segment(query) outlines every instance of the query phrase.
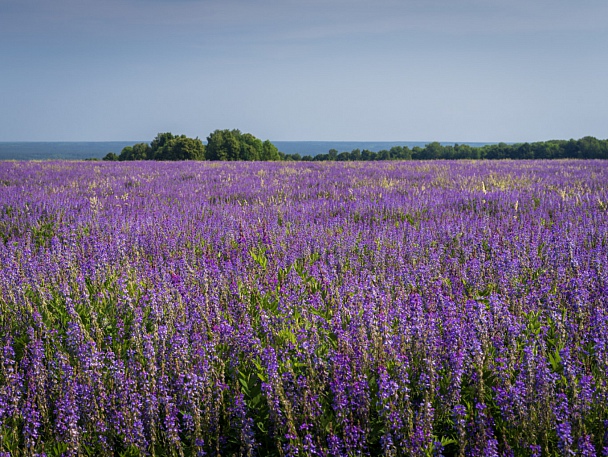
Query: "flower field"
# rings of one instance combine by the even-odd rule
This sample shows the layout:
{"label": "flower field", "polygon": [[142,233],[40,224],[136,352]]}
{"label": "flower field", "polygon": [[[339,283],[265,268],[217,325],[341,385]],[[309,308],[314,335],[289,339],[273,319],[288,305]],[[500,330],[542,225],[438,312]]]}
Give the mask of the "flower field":
{"label": "flower field", "polygon": [[608,162],[603,161],[315,163],[0,162],[0,456],[234,456],[496,456],[608,456]]}

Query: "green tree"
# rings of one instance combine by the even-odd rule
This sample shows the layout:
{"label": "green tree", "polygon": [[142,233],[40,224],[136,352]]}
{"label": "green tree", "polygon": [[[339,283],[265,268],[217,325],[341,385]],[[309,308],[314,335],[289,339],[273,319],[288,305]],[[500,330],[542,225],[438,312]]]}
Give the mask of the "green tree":
{"label": "green tree", "polygon": [[516,145],[513,150],[510,158],[519,159],[532,159],[534,158],[532,149],[529,143],[525,143]]}
{"label": "green tree", "polygon": [[104,156],[102,160],[107,161],[118,161],[119,159],[118,155],[113,152],[109,152]]}
{"label": "green tree", "polygon": [[602,150],[599,140],[591,136],[587,136],[582,138],[578,141],[579,145],[579,158],[591,159],[592,158],[600,158]]}
{"label": "green tree", "polygon": [[[488,145],[482,148],[483,153],[483,157],[489,159],[501,159],[512,158],[513,151],[513,147],[503,142],[493,145]],[[473,158],[473,153],[472,153],[466,158]],[[471,148],[472,150],[481,148]]]}
{"label": "green tree", "polygon": [[151,151],[151,146],[146,143],[138,143],[132,146],[132,155],[130,160],[146,160],[150,159]]}
{"label": "green tree", "polygon": [[263,153],[263,145],[262,141],[257,138],[250,133],[246,133],[241,135],[240,140],[240,160],[251,161],[256,161],[261,160]]}
{"label": "green tree", "polygon": [[391,154],[389,150],[384,149],[377,152],[377,159],[382,161],[385,160],[390,160],[391,158]]}
{"label": "green tree", "polygon": [[226,130],[216,130],[207,137],[206,156],[206,160],[216,160],[231,161],[244,160],[248,161],[263,160],[281,160],[281,154],[275,146],[271,142],[267,140],[263,142],[250,133],[242,133],[239,129]]}
{"label": "green tree", "polygon": [[119,156],[118,155],[118,160],[122,161],[131,160],[132,160],[133,150],[132,146],[127,146],[122,149],[122,150]]}
{"label": "green tree", "polygon": [[169,144],[170,156],[169,160],[205,160],[205,146],[199,138],[190,138],[182,135],[171,140]]}
{"label": "green tree", "polygon": [[570,139],[564,146],[564,157],[569,158],[577,158],[579,154],[580,150],[580,146],[578,141],[573,139]]}
{"label": "green tree", "polygon": [[433,160],[442,158],[444,153],[443,146],[438,142],[433,142],[426,145],[424,149],[423,158],[425,159],[429,159]]}
{"label": "green tree", "polygon": [[453,158],[456,159],[464,159],[468,157],[468,155],[470,147],[467,145],[459,145],[461,144],[456,143],[453,148]]}
{"label": "green tree", "polygon": [[408,146],[404,146],[406,147],[403,147],[401,158],[405,160],[411,160],[412,158],[412,151]]}
{"label": "green tree", "polygon": [[224,161],[231,160],[240,160],[240,141],[241,132],[238,130],[225,130],[216,130],[207,137],[207,152],[206,156],[207,160],[220,160]]}
{"label": "green tree", "polygon": [[414,146],[412,149],[412,159],[417,160],[423,159],[422,158],[423,150],[422,148],[418,146]]}
{"label": "green tree", "polygon": [[[266,161],[276,161],[281,159],[279,152],[275,145],[270,142],[269,140],[265,140],[262,146],[262,153],[261,160]],[[296,159],[294,160],[300,160],[300,158]]]}
{"label": "green tree", "polygon": [[155,137],[150,146],[151,150],[150,152],[151,156],[150,158],[156,160],[164,160],[159,157],[165,154],[164,148],[168,145],[169,142],[175,138],[173,134],[169,132],[160,133]]}
{"label": "green tree", "polygon": [[393,146],[389,151],[390,155],[392,159],[404,159],[403,152],[403,147],[399,146]]}
{"label": "green tree", "polygon": [[[146,154],[156,160],[170,161],[191,160],[205,160],[205,146],[199,138],[190,138],[185,135],[176,136],[170,133],[163,133],[158,135],[152,142]],[[133,154],[135,156],[135,145]]]}

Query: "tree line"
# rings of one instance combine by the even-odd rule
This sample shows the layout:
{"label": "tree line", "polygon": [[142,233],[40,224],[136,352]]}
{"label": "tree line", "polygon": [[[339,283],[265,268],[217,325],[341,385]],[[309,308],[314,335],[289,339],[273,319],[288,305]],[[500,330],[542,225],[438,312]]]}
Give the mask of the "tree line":
{"label": "tree line", "polygon": [[333,148],[326,154],[321,154],[314,156],[301,156],[297,154],[291,155],[291,160],[314,161],[355,161],[410,160],[427,160],[442,159],[446,160],[469,159],[565,159],[569,158],[588,159],[608,159],[608,140],[599,140],[593,137],[588,136],[577,140],[553,140],[541,142],[508,144],[504,143],[492,144],[476,147],[465,144],[442,145],[438,142],[432,142],[423,147],[395,146],[387,150],[382,150],[377,152],[355,149],[350,152],[339,152]]}
{"label": "tree line", "polygon": [[587,136],[577,140],[552,140],[541,142],[508,144],[503,142],[476,147],[465,144],[443,145],[438,142],[432,142],[423,147],[396,146],[376,152],[365,149],[340,152],[332,148],[327,153],[314,156],[281,153],[269,140],[263,142],[251,134],[235,130],[216,130],[208,136],[206,145],[198,138],[189,138],[184,135],[175,136],[170,133],[160,133],[150,144],[142,143],[124,148],[119,155],[108,153],[103,160],[213,160],[236,161],[357,161],[410,160],[505,159],[608,159],[608,140],[601,140],[591,136]]}

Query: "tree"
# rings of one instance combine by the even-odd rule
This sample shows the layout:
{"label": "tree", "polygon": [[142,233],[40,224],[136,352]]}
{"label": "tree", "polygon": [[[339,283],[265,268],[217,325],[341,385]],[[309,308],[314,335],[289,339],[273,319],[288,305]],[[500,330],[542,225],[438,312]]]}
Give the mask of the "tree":
{"label": "tree", "polygon": [[163,160],[156,157],[164,154],[163,148],[168,145],[169,142],[174,138],[175,138],[173,134],[169,132],[159,133],[150,144],[151,149],[150,153],[151,155],[151,159],[159,160]]}
{"label": "tree", "polygon": [[[484,146],[482,149],[484,154],[483,157],[489,159],[503,159],[510,158],[512,153],[512,147],[503,142],[497,144]],[[472,152],[467,158],[473,158]],[[480,149],[478,148],[470,148],[473,149]]]}
{"label": "tree", "polygon": [[391,155],[389,150],[384,149],[377,152],[377,159],[380,160],[389,160],[391,159]]}
{"label": "tree", "polygon": [[151,146],[146,143],[138,143],[132,146],[132,160],[146,160],[151,159]]}
{"label": "tree", "polygon": [[438,159],[442,158],[444,152],[443,147],[439,142],[433,142],[426,145],[424,149],[423,158],[426,159]]}
{"label": "tree", "polygon": [[132,160],[133,149],[132,146],[127,146],[122,149],[122,150],[119,156],[118,155],[118,160],[123,161],[128,160]]}
{"label": "tree", "polygon": [[118,157],[118,160],[122,161],[129,160],[146,160],[151,158],[151,150],[149,145],[145,143],[138,143],[132,146],[127,146],[123,149]]}
{"label": "tree", "polygon": [[577,158],[579,154],[580,148],[579,142],[577,140],[571,139],[564,145],[564,157],[569,158]]}
{"label": "tree", "polygon": [[118,161],[119,159],[118,155],[113,152],[110,152],[104,156],[102,160],[107,161]]}
{"label": "tree", "polygon": [[526,143],[516,145],[512,151],[511,158],[518,159],[533,159],[533,153],[530,144],[526,142]]}
{"label": "tree", "polygon": [[390,156],[393,159],[404,159],[403,152],[403,147],[399,146],[394,146],[389,150]]}
{"label": "tree", "polygon": [[263,145],[262,141],[258,139],[250,133],[246,133],[241,135],[240,142],[240,159],[247,161],[256,161],[261,160],[263,153]]}
{"label": "tree", "polygon": [[181,136],[177,137],[170,141],[167,150],[169,151],[167,160],[205,160],[205,152],[204,145],[199,138],[189,138],[182,134]]}
{"label": "tree", "polygon": [[471,159],[475,160],[484,158],[486,153],[488,152],[488,149],[481,147],[472,147],[466,144],[457,144],[451,149],[453,150],[452,155],[447,158],[454,159]]}
{"label": "tree", "polygon": [[225,130],[216,130],[207,137],[207,152],[206,156],[207,160],[220,160],[224,161],[231,160],[240,160],[240,140],[241,132],[238,130]]}
{"label": "tree", "polygon": [[248,161],[263,160],[281,160],[281,155],[277,148],[268,140],[264,142],[249,133],[242,133],[239,129],[226,130],[216,130],[207,137],[206,160],[216,160],[231,161],[244,160]]}
{"label": "tree", "polygon": [[599,140],[594,137],[590,136],[586,136],[578,140],[579,146],[579,158],[583,158],[587,159],[594,158],[600,158],[602,154],[601,153],[601,146]]}
{"label": "tree", "polygon": [[[262,151],[262,155],[261,160],[266,161],[276,161],[281,159],[279,152],[275,145],[268,140],[263,143]],[[301,160],[299,158],[295,160]]]}
{"label": "tree", "polygon": [[418,146],[414,146],[412,149],[412,159],[417,160],[423,159],[421,158],[423,149],[422,148]]}
{"label": "tree", "polygon": [[158,134],[152,142],[147,154],[154,158],[154,160],[172,161],[185,160],[205,160],[205,147],[201,140],[197,138],[190,138],[185,135],[175,136],[167,131],[167,133]]}

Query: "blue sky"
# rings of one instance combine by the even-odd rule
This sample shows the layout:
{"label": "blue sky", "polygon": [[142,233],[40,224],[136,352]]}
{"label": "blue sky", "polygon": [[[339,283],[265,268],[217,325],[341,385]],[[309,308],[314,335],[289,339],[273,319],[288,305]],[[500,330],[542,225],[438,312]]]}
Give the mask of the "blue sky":
{"label": "blue sky", "polygon": [[237,128],[271,140],[430,141],[532,141],[586,136],[608,137],[608,3],[604,0],[368,0],[0,0],[0,141],[79,141],[150,140],[160,131],[205,138],[214,129]]}

